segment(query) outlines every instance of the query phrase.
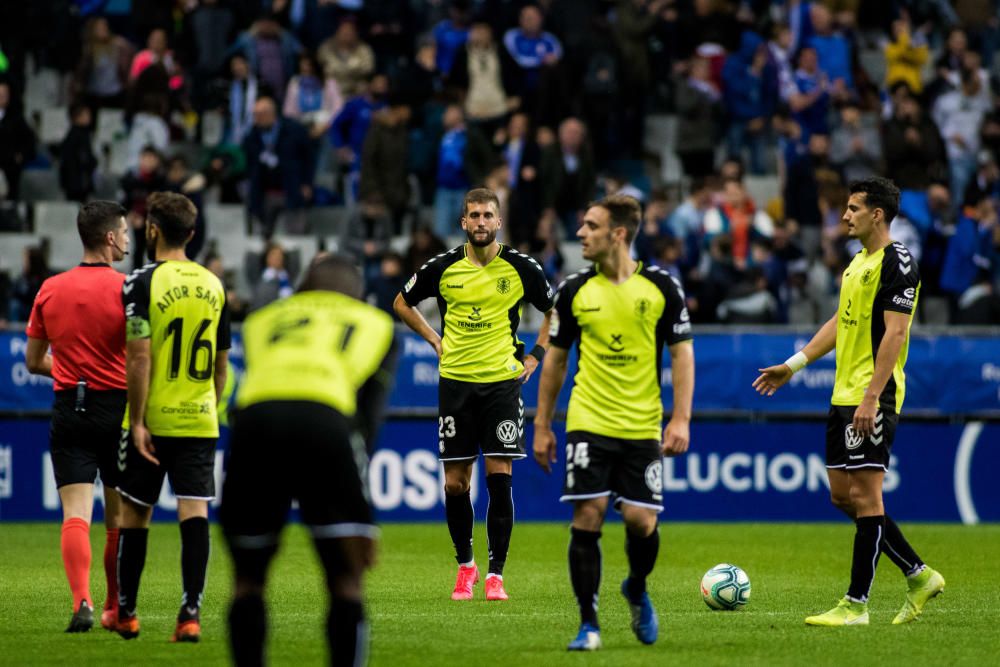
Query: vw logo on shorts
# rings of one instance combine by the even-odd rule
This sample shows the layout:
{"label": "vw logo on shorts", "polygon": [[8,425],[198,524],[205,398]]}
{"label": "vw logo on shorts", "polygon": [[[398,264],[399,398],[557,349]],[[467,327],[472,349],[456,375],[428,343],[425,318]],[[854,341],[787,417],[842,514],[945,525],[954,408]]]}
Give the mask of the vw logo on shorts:
{"label": "vw logo on shorts", "polygon": [[514,443],[517,440],[518,432],[517,426],[515,422],[511,420],[505,420],[498,425],[496,432],[498,439],[502,442],[506,444]]}
{"label": "vw logo on shorts", "polygon": [[645,482],[648,488],[655,494],[659,494],[663,491],[662,476],[662,461],[659,459],[650,463],[647,467],[644,474]]}
{"label": "vw logo on shorts", "polygon": [[855,433],[852,424],[848,424],[845,429],[845,445],[848,450],[854,450],[861,446],[864,439],[861,435]]}

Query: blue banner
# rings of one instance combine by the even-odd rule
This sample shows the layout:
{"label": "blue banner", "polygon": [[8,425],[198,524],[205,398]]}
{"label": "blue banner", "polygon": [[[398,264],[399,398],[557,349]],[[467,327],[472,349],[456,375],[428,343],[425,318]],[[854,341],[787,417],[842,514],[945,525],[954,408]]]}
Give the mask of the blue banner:
{"label": "blue banner", "polygon": [[[749,387],[759,368],[779,363],[806,344],[807,335],[759,333],[719,333],[703,334],[695,333],[696,376],[694,406],[696,412],[780,412],[815,416],[826,415],[834,382],[833,353],[797,373],[789,384],[772,397],[762,398]],[[914,333],[911,338],[906,371],[906,395],[903,413],[943,417],[958,415],[992,417],[1000,416],[1000,339],[988,336],[930,336]],[[436,356],[432,348],[418,336],[409,332],[399,334],[401,354],[389,408],[396,411],[436,409],[438,377]],[[0,332],[0,411],[33,412],[47,411],[51,405],[51,380],[28,373],[24,360],[26,338],[22,333]],[[536,404],[538,373],[523,389],[525,404],[530,410]],[[670,404],[669,353],[664,353],[663,383],[665,404]],[[231,356],[236,366],[241,366],[242,347],[236,334]],[[568,380],[559,399],[559,407],[565,410],[572,382]],[[576,372],[576,352],[570,358],[569,378]],[[522,335],[529,349],[534,343],[534,334]]]}
{"label": "blue banner", "polygon": [[[830,505],[824,458],[825,425],[821,421],[761,422],[726,422],[694,420],[690,452],[684,457],[664,460],[663,485],[666,521],[815,521],[842,520],[841,515]],[[976,422],[962,424],[907,421],[904,416],[898,429],[890,470],[885,479],[885,500],[888,512],[899,521],[1000,522],[1000,488],[993,479],[1000,466],[1000,424]],[[432,420],[392,420],[386,424],[368,470],[371,497],[381,521],[444,521],[442,469],[436,458],[437,422]],[[40,419],[0,421],[0,520],[59,520],[59,504],[48,452],[48,421]],[[570,521],[571,507],[558,501],[562,483],[564,450],[560,446],[559,459],[552,474],[547,476],[530,458],[514,464],[514,498],[518,520]],[[477,516],[484,517],[488,498],[480,465],[471,488]],[[165,484],[155,516],[170,519],[177,502]],[[217,483],[223,478],[225,435],[216,458]]]}

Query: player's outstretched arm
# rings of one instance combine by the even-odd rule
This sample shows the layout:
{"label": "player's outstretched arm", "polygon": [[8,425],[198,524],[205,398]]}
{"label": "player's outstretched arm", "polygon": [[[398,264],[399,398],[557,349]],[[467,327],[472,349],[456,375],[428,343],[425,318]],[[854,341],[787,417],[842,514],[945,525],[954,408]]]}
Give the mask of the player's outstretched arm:
{"label": "player's outstretched arm", "polygon": [[671,418],[664,430],[661,451],[664,456],[675,456],[685,453],[689,446],[695,371],[693,347],[690,339],[670,346],[672,383],[673,387],[673,409]]}
{"label": "player's outstretched arm", "polygon": [[568,350],[553,345],[547,353],[548,359],[542,371],[539,387],[536,415],[534,421],[533,453],[536,461],[546,473],[551,472],[551,464],[556,461],[556,439],[551,427],[557,398],[566,377],[568,362]]}
{"label": "player's outstretched arm", "polygon": [[817,332],[806,346],[798,353],[781,364],[765,368],[759,369],[760,374],[751,385],[760,394],[764,396],[771,396],[782,386],[787,383],[796,372],[812,361],[826,355],[836,347],[836,334],[837,316],[833,315]]}
{"label": "player's outstretched arm", "polygon": [[438,356],[441,357],[441,337],[429,324],[422,314],[415,308],[407,304],[401,292],[395,299],[393,305],[393,309],[403,322],[412,330],[418,334],[434,348]]}
{"label": "player's outstretched arm", "polygon": [[149,389],[151,362],[151,346],[149,338],[137,338],[126,342],[126,376],[130,423],[130,429],[134,444],[142,456],[155,464],[159,464],[152,441],[151,435],[145,425],[144,419]]}

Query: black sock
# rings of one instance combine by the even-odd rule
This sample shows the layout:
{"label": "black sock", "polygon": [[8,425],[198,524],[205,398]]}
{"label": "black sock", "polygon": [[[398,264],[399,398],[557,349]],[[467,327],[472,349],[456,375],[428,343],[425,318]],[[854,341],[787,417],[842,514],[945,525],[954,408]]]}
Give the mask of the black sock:
{"label": "black sock", "polygon": [[846,595],[856,601],[866,602],[874,577],[884,532],[885,519],[883,515],[863,517],[856,519],[856,531],[854,543],[850,586]]}
{"label": "black sock", "polygon": [[599,543],[601,535],[599,531],[587,531],[571,527],[571,538],[569,548],[569,565],[571,581],[580,609],[581,621],[597,627],[597,596],[600,584],[602,558]]}
{"label": "black sock", "polygon": [[327,622],[327,634],[331,655],[330,664],[334,666],[365,665],[368,646],[368,630],[361,601],[333,597],[331,599],[330,610]]}
{"label": "black sock", "polygon": [[234,663],[239,667],[262,667],[264,663],[264,651],[267,627],[265,605],[262,595],[248,595],[235,598],[230,608],[228,620],[230,633],[229,640]]}
{"label": "black sock", "polygon": [[121,528],[119,532],[119,540],[117,566],[117,571],[119,602],[119,618],[124,619],[135,615],[139,585],[146,557],[148,536],[148,528]]}
{"label": "black sock", "polygon": [[646,579],[653,569],[657,558],[659,547],[659,536],[658,527],[656,526],[650,535],[643,537],[637,536],[626,530],[626,542],[625,547],[630,569],[627,587],[630,600],[634,602],[638,600],[646,590]]}
{"label": "black sock", "polygon": [[489,503],[487,511],[487,536],[489,555],[489,573],[502,575],[509,547],[514,519],[514,506],[512,496],[512,475],[501,473],[487,475],[486,480],[489,496]]}
{"label": "black sock", "polygon": [[181,560],[183,591],[182,603],[178,618],[179,622],[198,618],[204,588],[209,557],[209,521],[203,517],[194,517],[180,523],[181,543]]}
{"label": "black sock", "polygon": [[449,530],[454,546],[458,563],[463,564],[473,561],[472,537],[474,520],[474,514],[469,490],[463,494],[457,495],[445,495],[445,501],[446,517]]}
{"label": "black sock", "polygon": [[908,576],[918,571],[924,564],[903,535],[898,526],[890,517],[885,515],[885,530],[882,545],[882,551],[904,574]]}

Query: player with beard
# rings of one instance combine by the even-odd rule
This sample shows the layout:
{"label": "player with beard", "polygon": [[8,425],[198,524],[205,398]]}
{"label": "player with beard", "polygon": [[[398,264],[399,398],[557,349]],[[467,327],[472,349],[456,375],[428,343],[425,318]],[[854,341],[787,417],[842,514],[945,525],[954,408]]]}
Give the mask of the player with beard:
{"label": "player with beard", "polygon": [[118,455],[121,477],[118,488],[123,501],[118,560],[119,612],[116,631],[127,640],[140,634],[136,610],[139,582],[145,562],[149,521],[166,475],[175,493],[180,527],[183,595],[172,641],[197,642],[200,638],[200,609],[209,555],[208,502],[215,497],[214,466],[218,428],[217,399],[225,386],[230,333],[224,287],[213,273],[186,258],[184,247],[193,238],[197,211],[192,202],[181,194],[160,192],[149,195],[146,222],[147,252],[152,262],[129,275],[122,288],[126,325],[126,368],[130,429],[123,434]]}
{"label": "player with beard", "polygon": [[[525,457],[521,387],[541,364],[548,342],[548,314],[553,304],[553,292],[536,260],[497,242],[496,235],[502,225],[497,195],[480,187],[465,194],[461,224],[469,241],[430,260],[411,277],[395,300],[394,309],[403,321],[433,347],[440,359],[438,454],[444,465],[446,518],[459,566],[452,600],[470,600],[480,575],[473,556],[472,538],[474,513],[469,490],[473,468],[481,450],[485,460],[488,493],[487,526],[489,568],[485,583],[486,600],[508,600],[502,577],[514,521],[514,510],[511,487],[512,461]],[[547,316],[536,344],[527,354],[516,334],[525,300]],[[442,316],[442,334],[434,330],[415,306],[426,298],[436,298]]]}

